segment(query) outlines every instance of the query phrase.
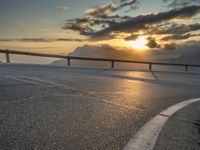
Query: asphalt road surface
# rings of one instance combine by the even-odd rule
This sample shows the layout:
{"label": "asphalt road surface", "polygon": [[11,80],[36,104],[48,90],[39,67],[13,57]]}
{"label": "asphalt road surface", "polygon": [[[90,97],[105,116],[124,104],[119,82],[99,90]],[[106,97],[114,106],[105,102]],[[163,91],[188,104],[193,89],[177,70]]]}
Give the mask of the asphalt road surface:
{"label": "asphalt road surface", "polygon": [[53,150],[57,149],[62,150],[117,150],[123,149],[136,132],[149,120],[164,109],[177,103],[188,99],[200,97],[200,73],[170,72],[158,72],[99,69],[87,69],[25,65],[8,65],[2,64],[0,67],[0,150],[12,150],[16,149],[25,150],[45,150],[49,149]]}

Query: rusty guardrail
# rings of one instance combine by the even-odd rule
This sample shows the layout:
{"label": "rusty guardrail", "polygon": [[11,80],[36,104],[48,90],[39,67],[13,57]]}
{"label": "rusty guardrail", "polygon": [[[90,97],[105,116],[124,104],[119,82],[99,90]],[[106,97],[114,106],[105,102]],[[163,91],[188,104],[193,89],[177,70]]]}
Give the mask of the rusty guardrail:
{"label": "rusty guardrail", "polygon": [[185,71],[188,72],[188,68],[191,67],[200,67],[200,65],[194,64],[185,64],[171,63],[155,62],[141,61],[123,60],[117,59],[113,59],[95,58],[79,57],[69,56],[59,55],[49,54],[39,53],[29,52],[21,51],[11,50],[5,49],[7,50],[0,50],[0,53],[4,53],[6,58],[6,62],[9,63],[11,62],[10,58],[10,54],[21,55],[36,56],[41,57],[45,57],[58,58],[67,59],[68,65],[68,66],[72,65],[70,64],[70,60],[74,59],[75,60],[81,60],[98,61],[104,61],[111,62],[111,68],[114,68],[115,66],[115,62],[130,63],[143,64],[147,64],[149,66],[149,70],[152,71],[152,66],[155,65],[175,66],[181,66],[185,67]]}

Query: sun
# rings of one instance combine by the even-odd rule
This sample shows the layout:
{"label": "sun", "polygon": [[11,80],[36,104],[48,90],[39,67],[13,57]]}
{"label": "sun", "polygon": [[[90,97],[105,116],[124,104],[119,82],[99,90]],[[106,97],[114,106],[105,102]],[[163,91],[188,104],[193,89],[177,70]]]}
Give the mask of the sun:
{"label": "sun", "polygon": [[128,42],[128,46],[130,46],[135,49],[143,50],[149,48],[146,46],[147,42],[146,37],[145,36],[141,36],[139,37],[138,38],[138,39],[134,41],[130,41]]}

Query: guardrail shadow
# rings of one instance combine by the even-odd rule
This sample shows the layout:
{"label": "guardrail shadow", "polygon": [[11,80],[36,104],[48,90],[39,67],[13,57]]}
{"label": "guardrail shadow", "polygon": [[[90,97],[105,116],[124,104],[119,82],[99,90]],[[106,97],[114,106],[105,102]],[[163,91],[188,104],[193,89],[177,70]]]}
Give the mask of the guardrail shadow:
{"label": "guardrail shadow", "polygon": [[142,77],[136,77],[124,75],[109,73],[105,73],[104,76],[114,78],[120,79],[124,79],[132,81],[136,81],[147,82],[147,83],[159,85],[171,87],[177,87],[179,88],[183,86],[187,86],[188,88],[191,87],[193,88],[197,86],[198,88],[198,86],[193,84],[186,80],[185,81],[183,80],[179,80],[181,81],[171,78],[173,79],[168,78],[170,79],[165,79],[160,76],[158,78],[156,71],[155,72],[153,71],[146,71],[146,73],[148,73],[152,75],[151,78],[140,76]]}

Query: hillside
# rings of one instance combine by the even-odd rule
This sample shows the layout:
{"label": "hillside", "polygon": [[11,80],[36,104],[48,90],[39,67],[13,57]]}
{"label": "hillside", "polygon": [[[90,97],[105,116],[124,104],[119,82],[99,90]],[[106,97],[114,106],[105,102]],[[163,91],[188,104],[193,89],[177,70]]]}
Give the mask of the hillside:
{"label": "hillside", "polygon": [[[134,60],[138,60],[142,61],[143,59],[141,55],[139,54],[137,54],[133,51],[128,51],[117,50],[111,47],[107,46],[94,46],[86,45],[82,47],[79,47],[69,54],[69,56],[82,57],[99,58],[117,59]],[[111,64],[108,64],[108,62],[85,61],[79,60],[72,60],[72,65],[81,66],[86,66],[90,65],[95,66],[105,67]],[[62,59],[63,60],[54,61],[51,65],[61,66],[65,66],[66,64],[66,60]]]}

